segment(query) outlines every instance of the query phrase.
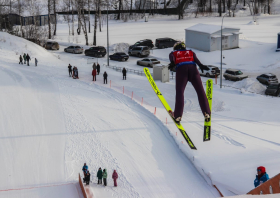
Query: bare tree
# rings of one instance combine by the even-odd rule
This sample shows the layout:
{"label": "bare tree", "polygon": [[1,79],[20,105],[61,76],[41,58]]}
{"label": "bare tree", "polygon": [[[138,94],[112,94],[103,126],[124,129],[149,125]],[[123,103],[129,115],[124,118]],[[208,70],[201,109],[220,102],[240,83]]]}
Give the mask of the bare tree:
{"label": "bare tree", "polygon": [[48,22],[49,34],[48,38],[51,39],[51,22],[50,18],[51,6],[51,2],[50,1],[52,0],[48,0],[48,6],[47,4],[48,8]]}
{"label": "bare tree", "polygon": [[83,31],[85,37],[86,43],[87,46],[88,44],[88,40],[87,27],[86,23],[85,8],[84,10],[85,6],[85,0],[76,0],[76,2],[78,13],[78,18],[80,26],[80,27]]}
{"label": "bare tree", "polygon": [[53,35],[56,35],[57,25],[56,11],[56,0],[53,0],[53,4],[54,16],[54,31]]}
{"label": "bare tree", "polygon": [[90,0],[88,0],[88,24],[89,34],[90,32]]}

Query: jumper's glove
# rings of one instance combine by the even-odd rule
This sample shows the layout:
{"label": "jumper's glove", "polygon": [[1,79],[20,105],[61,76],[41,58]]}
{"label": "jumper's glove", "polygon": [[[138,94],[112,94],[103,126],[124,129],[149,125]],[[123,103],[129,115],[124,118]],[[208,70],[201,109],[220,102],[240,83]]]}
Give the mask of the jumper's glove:
{"label": "jumper's glove", "polygon": [[169,70],[173,71],[176,66],[174,63],[175,62],[171,62],[168,67]]}
{"label": "jumper's glove", "polygon": [[204,72],[202,71],[207,70],[208,72],[209,68],[207,66],[203,65],[199,65],[201,71]]}

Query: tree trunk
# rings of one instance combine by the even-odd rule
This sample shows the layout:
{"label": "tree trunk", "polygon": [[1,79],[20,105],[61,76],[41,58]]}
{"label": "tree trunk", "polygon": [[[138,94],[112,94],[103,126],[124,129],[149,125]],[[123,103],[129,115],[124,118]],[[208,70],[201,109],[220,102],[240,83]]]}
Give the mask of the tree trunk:
{"label": "tree trunk", "polygon": [[48,0],[48,22],[49,34],[48,38],[51,39],[51,30],[50,17],[50,0]]}
{"label": "tree trunk", "polygon": [[52,34],[56,35],[57,24],[56,11],[56,0],[53,0],[54,12],[54,18],[55,22],[54,20],[55,25],[54,28],[54,33]]}
{"label": "tree trunk", "polygon": [[267,0],[267,2],[268,6],[267,4],[268,10],[267,8],[268,14],[271,14],[270,11],[270,0]]}
{"label": "tree trunk", "polygon": [[210,3],[210,10],[209,10],[212,14],[212,0],[210,0],[209,5]]}
{"label": "tree trunk", "polygon": [[100,33],[102,31],[101,28],[101,20],[102,22],[101,18],[102,14],[101,16],[101,8],[99,4],[99,12],[98,16],[99,20],[99,25]]}
{"label": "tree trunk", "polygon": [[122,0],[119,0],[119,10],[117,18],[117,20],[120,20],[121,11],[122,5]]}
{"label": "tree trunk", "polygon": [[89,34],[90,32],[90,0],[88,0],[88,24]]}
{"label": "tree trunk", "polygon": [[226,7],[226,5],[225,0],[223,0],[223,13],[225,13]]}
{"label": "tree trunk", "polygon": [[131,0],[130,7],[130,15],[132,15],[132,7],[133,1]]}
{"label": "tree trunk", "polygon": [[222,0],[219,0],[218,11],[219,11],[219,15],[221,18],[222,14]]}
{"label": "tree trunk", "polygon": [[74,37],[74,17],[73,4],[72,0],[71,0],[72,8],[72,34]]}
{"label": "tree trunk", "polygon": [[94,30],[93,45],[97,46],[96,45],[96,34],[97,26],[97,22],[98,8],[100,0],[98,0],[96,3],[96,7],[95,5],[96,8],[94,24]]}

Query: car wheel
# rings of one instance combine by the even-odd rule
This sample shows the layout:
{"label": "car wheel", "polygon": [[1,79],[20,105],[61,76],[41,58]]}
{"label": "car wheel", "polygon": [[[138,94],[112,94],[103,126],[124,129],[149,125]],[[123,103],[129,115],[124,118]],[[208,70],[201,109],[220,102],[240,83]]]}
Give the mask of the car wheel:
{"label": "car wheel", "polygon": [[206,73],[206,77],[208,77],[209,79],[210,75],[209,73],[208,73]]}

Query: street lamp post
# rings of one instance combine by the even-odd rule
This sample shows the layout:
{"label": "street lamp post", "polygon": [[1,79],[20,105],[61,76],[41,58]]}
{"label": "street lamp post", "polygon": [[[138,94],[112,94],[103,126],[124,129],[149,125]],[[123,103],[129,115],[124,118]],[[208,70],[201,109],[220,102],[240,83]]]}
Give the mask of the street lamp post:
{"label": "street lamp post", "polygon": [[108,22],[108,7],[109,3],[107,1],[107,66],[109,66],[109,37]]}
{"label": "street lamp post", "polygon": [[221,32],[221,63],[220,68],[221,66],[220,73],[220,88],[222,88],[222,61],[223,57],[222,52],[222,37],[223,23],[224,17],[228,14],[225,14],[222,19]]}

